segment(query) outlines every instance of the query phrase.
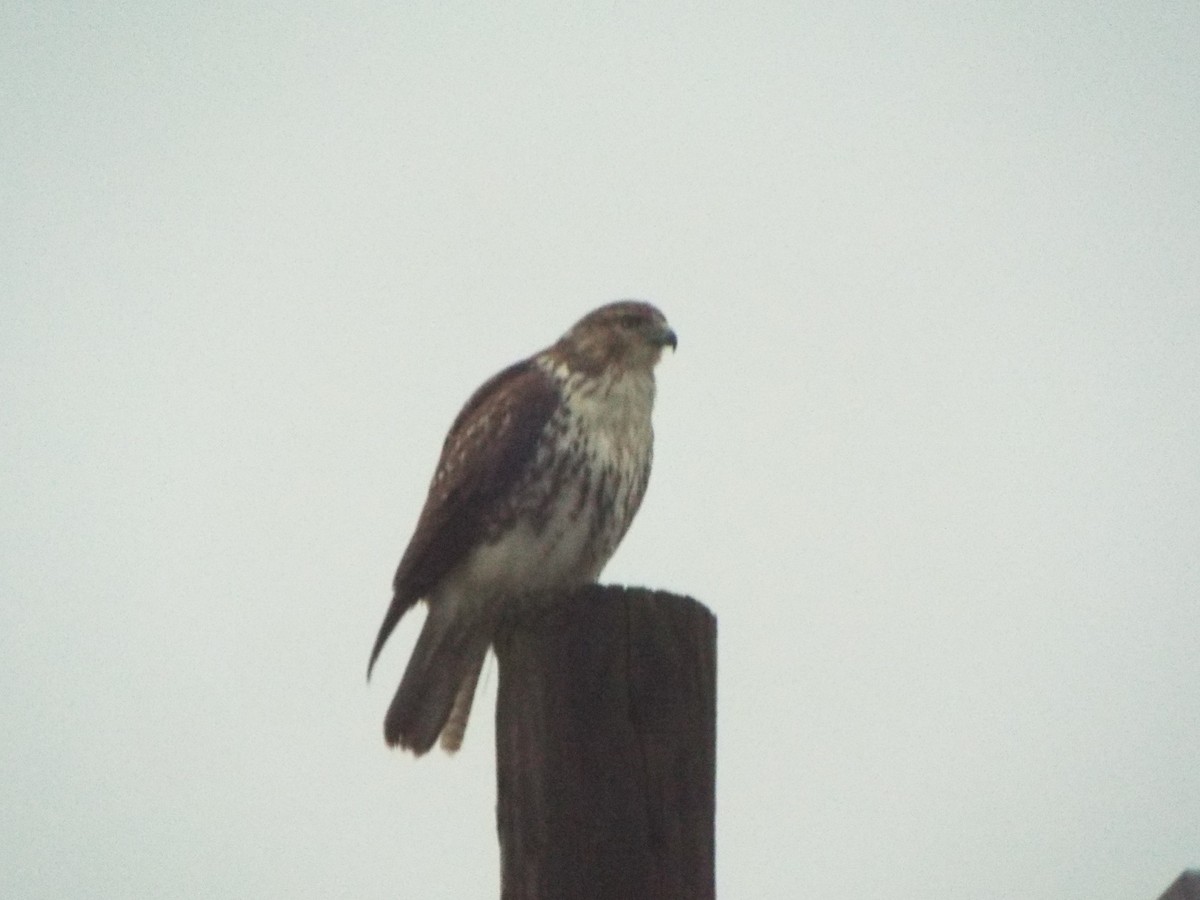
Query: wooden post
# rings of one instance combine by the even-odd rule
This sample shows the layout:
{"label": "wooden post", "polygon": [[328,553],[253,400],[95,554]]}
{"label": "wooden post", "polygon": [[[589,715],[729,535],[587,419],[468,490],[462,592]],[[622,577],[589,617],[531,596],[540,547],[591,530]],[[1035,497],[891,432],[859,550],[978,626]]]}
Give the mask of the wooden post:
{"label": "wooden post", "polygon": [[662,592],[592,585],[567,595],[526,599],[504,618],[495,643],[499,664],[496,738],[498,786],[497,813],[502,873],[501,900],[703,900],[714,897],[715,691],[716,619],[704,606],[691,599]]}

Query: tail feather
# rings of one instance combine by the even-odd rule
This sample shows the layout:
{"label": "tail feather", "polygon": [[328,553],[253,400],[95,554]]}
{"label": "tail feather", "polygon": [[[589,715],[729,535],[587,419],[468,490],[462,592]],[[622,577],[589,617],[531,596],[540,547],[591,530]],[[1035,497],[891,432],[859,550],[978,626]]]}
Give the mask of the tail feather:
{"label": "tail feather", "polygon": [[465,732],[477,685],[486,656],[487,645],[483,644],[482,651],[478,652],[473,669],[460,685],[447,721],[441,733],[439,744],[447,753],[454,753],[460,749]]}
{"label": "tail feather", "polygon": [[450,603],[433,603],[395,696],[385,717],[384,731],[387,744],[412,750],[418,756],[428,751],[453,719],[453,726],[442,741],[446,750],[456,750],[461,743],[477,680],[491,638],[483,624]]}

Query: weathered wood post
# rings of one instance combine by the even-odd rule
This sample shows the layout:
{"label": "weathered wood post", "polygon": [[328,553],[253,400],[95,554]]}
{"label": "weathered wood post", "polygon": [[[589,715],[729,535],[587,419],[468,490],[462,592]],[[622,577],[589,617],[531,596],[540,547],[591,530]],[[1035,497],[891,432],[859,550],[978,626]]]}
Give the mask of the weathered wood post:
{"label": "weathered wood post", "polygon": [[496,733],[498,786],[497,813],[502,873],[501,900],[703,900],[714,897],[715,701],[716,621],[711,612],[694,600],[662,592],[593,585],[564,596],[527,599],[501,625],[495,644],[499,665]]}

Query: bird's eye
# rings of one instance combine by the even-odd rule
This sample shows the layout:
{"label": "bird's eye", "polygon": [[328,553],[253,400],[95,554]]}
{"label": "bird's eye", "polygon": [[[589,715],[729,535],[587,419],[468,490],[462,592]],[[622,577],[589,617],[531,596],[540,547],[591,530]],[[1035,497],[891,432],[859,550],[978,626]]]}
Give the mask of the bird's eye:
{"label": "bird's eye", "polygon": [[641,317],[635,314],[625,314],[621,316],[620,321],[621,325],[626,328],[635,329],[639,327],[641,323]]}

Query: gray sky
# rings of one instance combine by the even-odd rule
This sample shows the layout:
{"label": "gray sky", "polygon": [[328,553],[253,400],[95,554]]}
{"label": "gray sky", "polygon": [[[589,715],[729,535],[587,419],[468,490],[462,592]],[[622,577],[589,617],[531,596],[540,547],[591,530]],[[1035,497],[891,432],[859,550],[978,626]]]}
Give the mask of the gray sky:
{"label": "gray sky", "polygon": [[414,759],[385,749],[380,724],[421,619],[405,620],[367,687],[366,658],[446,428],[472,389],[501,366],[550,342],[593,305],[631,295],[656,301],[680,334],[680,351],[660,366],[656,466],[642,513],[604,578],[691,593],[719,615],[718,889],[723,898],[1153,898],[1200,852],[1200,5],[1187,3],[604,4],[570,12],[555,2],[485,10],[475,3],[316,6],[7,3],[0,12],[0,494],[0,895],[7,897],[496,897],[492,663],[460,756]]}

